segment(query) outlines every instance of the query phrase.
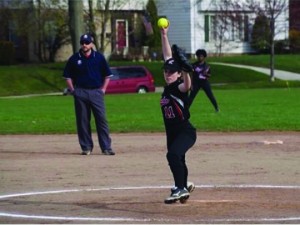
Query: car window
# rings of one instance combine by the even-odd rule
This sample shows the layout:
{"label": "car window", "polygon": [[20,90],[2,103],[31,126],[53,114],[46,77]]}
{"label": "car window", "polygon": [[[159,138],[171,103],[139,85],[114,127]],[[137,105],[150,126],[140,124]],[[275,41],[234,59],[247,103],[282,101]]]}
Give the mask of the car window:
{"label": "car window", "polygon": [[110,77],[110,80],[119,80],[121,78],[117,75],[114,75]]}
{"label": "car window", "polygon": [[111,71],[113,75],[114,76],[110,77],[110,80],[116,80],[120,79],[118,72],[118,70],[116,69],[111,69]]}
{"label": "car window", "polygon": [[113,71],[112,71],[115,76],[115,74],[117,75],[121,78],[119,79],[129,78],[133,78],[144,77],[146,74],[143,68],[134,67],[132,68],[118,68]]}

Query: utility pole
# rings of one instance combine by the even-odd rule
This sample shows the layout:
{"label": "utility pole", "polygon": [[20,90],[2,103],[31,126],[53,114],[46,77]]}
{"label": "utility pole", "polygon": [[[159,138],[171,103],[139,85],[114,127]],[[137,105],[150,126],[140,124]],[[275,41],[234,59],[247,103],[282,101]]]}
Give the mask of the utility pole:
{"label": "utility pole", "polygon": [[80,46],[79,40],[81,35],[83,34],[83,2],[80,0],[68,0],[69,12],[69,24],[70,32],[72,43],[73,53],[74,53],[79,50]]}

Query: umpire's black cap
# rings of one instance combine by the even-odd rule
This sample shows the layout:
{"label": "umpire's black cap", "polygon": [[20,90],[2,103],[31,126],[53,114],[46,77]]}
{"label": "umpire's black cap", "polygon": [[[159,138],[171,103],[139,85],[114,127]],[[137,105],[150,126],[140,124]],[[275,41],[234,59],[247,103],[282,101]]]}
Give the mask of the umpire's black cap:
{"label": "umpire's black cap", "polygon": [[181,68],[177,61],[173,58],[169,58],[171,59],[166,60],[164,64],[163,68],[165,71],[169,71],[173,73],[174,72],[178,72],[176,71],[180,72],[181,70]]}
{"label": "umpire's black cap", "polygon": [[80,38],[80,44],[85,43],[89,44],[89,43],[93,42],[93,39],[91,35],[89,34],[83,34]]}
{"label": "umpire's black cap", "polygon": [[198,57],[201,55],[205,57],[207,57],[207,54],[205,50],[203,49],[198,49],[195,54],[196,54],[197,58]]}

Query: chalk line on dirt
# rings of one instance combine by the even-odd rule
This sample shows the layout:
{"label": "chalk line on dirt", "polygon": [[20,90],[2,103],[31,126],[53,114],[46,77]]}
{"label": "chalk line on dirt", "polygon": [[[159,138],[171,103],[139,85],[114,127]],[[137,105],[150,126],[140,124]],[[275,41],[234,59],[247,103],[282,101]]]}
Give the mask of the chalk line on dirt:
{"label": "chalk line on dirt", "polygon": [[[165,220],[164,219],[146,218],[142,219],[126,217],[80,217],[58,216],[34,215],[27,215],[19,213],[0,212],[0,217],[6,217],[24,219],[37,219],[48,220],[87,221],[110,221],[114,222],[117,221],[140,222],[148,222],[153,221],[168,222],[173,221],[169,219]],[[139,187],[112,187],[100,188],[78,189],[47,191],[20,193],[0,195],[0,200],[5,199],[18,197],[38,195],[56,194],[88,191],[98,191],[121,190],[131,190],[148,189],[152,189],[171,188],[168,186],[143,186]],[[300,217],[299,215],[291,217],[265,218],[227,218],[221,219],[205,219],[195,220],[198,222],[208,222],[212,223],[217,222],[272,222],[295,221],[300,221]],[[260,185],[242,184],[240,185],[196,185],[196,187],[201,189],[208,188],[232,188],[241,189],[245,188],[262,189],[300,189],[300,186],[296,185]]]}

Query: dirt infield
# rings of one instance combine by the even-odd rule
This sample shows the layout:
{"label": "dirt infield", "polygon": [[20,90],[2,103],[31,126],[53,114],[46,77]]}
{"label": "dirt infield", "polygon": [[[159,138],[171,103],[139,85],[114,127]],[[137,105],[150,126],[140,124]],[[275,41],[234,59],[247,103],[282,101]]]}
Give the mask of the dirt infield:
{"label": "dirt infield", "polygon": [[172,179],[165,156],[165,137],[163,133],[112,134],[113,147],[117,154],[113,156],[102,156],[98,147],[94,148],[93,155],[81,157],[76,135],[8,135],[0,136],[1,175],[0,194],[0,223],[137,223],[141,224],[158,223],[162,224],[173,223],[300,223],[300,132],[210,133],[198,133],[197,144],[187,153],[187,161],[189,168],[189,180],[194,182],[197,187],[186,204],[175,203],[169,206],[163,203],[165,197],[169,196]]}

